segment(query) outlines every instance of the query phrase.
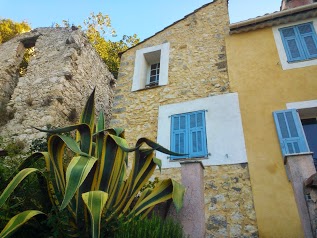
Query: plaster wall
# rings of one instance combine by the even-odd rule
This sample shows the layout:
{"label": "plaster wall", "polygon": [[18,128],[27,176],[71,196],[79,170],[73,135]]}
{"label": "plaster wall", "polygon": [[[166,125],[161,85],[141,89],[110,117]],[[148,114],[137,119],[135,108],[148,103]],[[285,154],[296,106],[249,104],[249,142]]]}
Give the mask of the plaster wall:
{"label": "plaster wall", "polygon": [[238,92],[244,132],[255,207],[260,237],[304,237],[299,218],[291,185],[287,178],[272,115],[272,111],[286,109],[286,103],[312,100],[316,100],[316,91],[317,83],[316,76],[317,65],[283,71],[274,38],[272,28],[265,28],[254,31],[230,35],[226,39],[229,75],[231,91]]}

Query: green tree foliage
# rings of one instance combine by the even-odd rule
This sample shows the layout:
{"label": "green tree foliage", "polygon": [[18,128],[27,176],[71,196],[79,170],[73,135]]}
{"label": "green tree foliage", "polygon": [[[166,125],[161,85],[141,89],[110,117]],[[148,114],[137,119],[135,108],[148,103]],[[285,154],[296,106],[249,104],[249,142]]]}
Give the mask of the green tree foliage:
{"label": "green tree foliage", "polygon": [[110,71],[114,76],[116,79],[117,77],[120,64],[120,60],[119,53],[124,51],[130,47],[138,43],[139,39],[135,33],[133,36],[128,36],[124,35],[122,39],[119,41],[114,42],[110,40],[107,40],[99,35],[95,37],[95,41],[89,36],[88,35],[89,39],[95,48],[96,50],[108,67]]}
{"label": "green tree foliage", "polygon": [[115,37],[116,31],[112,26],[110,17],[99,12],[98,14],[91,13],[89,17],[84,21],[84,30],[88,36],[89,40],[108,67],[111,73],[117,78],[120,61],[119,53],[124,51],[130,47],[136,45],[140,40],[136,34],[130,36],[124,35],[121,40],[117,41],[112,41],[106,38],[110,35]]}
{"label": "green tree foliage", "polygon": [[3,43],[22,33],[30,31],[31,29],[30,25],[27,22],[23,21],[19,23],[17,22],[15,22],[10,19],[0,19],[0,43]]}
{"label": "green tree foliage", "polygon": [[[116,33],[115,29],[111,26],[111,20],[109,16],[101,13],[96,14],[92,12],[88,18],[83,22],[83,26],[79,25],[77,27],[83,30],[87,35],[89,40],[108,67],[111,73],[112,73],[116,79],[118,75],[118,71],[120,64],[120,60],[119,53],[120,53],[135,45],[139,43],[140,40],[136,34],[131,36],[123,35],[122,40],[114,41],[107,38],[111,37],[115,37]],[[65,27],[71,27],[69,21],[63,20],[61,24]],[[55,24],[56,28],[60,26],[59,24]]]}

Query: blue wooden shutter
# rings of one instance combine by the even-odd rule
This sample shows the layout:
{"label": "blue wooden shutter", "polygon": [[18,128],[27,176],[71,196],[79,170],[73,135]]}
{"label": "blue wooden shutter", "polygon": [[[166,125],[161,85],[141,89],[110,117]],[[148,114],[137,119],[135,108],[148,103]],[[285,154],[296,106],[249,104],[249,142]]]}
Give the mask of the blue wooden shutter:
{"label": "blue wooden shutter", "polygon": [[189,153],[191,157],[200,157],[205,156],[207,155],[206,142],[205,118],[204,111],[197,111],[199,112],[195,112],[189,113],[188,117],[189,123]]}
{"label": "blue wooden shutter", "polygon": [[205,112],[203,111],[194,112],[174,115],[171,118],[171,150],[178,153],[187,154],[183,156],[173,156],[170,158],[175,159],[202,157],[207,156],[206,128],[205,121]]}
{"label": "blue wooden shutter", "polygon": [[305,23],[307,24],[298,25],[297,28],[298,33],[300,37],[301,43],[307,59],[314,58],[316,58],[317,56],[317,39],[315,31],[313,26],[312,23]]}
{"label": "blue wooden shutter", "polygon": [[289,62],[297,61],[306,59],[305,58],[305,55],[303,50],[301,46],[301,40],[298,35],[297,32],[296,27],[292,26],[294,27],[291,27],[279,29],[283,43],[286,54]]}
{"label": "blue wooden shutter", "polygon": [[280,144],[283,156],[287,154],[293,154],[305,152],[309,152],[309,150],[303,130],[299,116],[295,108],[294,109],[287,110],[277,111],[273,112],[273,115]]}
{"label": "blue wooden shutter", "polygon": [[[181,114],[177,115],[173,115],[171,121],[171,151],[184,154],[188,154],[188,130],[187,115],[185,114]],[[184,158],[188,156],[186,156],[172,156],[171,159]]]}

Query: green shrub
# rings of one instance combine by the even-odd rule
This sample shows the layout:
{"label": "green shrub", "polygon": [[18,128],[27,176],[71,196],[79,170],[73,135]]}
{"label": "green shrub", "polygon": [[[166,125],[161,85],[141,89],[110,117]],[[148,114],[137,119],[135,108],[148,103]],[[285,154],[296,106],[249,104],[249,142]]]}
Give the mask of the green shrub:
{"label": "green shrub", "polygon": [[138,238],[142,237],[151,238],[184,238],[185,236],[182,227],[179,223],[175,221],[171,218],[164,219],[158,216],[154,215],[150,218],[141,219],[137,217],[128,222],[120,222],[117,229],[114,233],[112,237],[115,238]]}

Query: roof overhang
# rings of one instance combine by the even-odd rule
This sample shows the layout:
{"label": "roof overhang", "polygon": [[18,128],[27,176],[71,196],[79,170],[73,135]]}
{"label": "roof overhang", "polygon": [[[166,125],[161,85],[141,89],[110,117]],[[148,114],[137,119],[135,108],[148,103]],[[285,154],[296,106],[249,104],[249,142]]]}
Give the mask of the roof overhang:
{"label": "roof overhang", "polygon": [[230,24],[230,34],[234,34],[244,32],[252,31],[258,29],[289,23],[310,18],[317,16],[317,3],[302,6],[273,13],[243,21],[236,23]]}

